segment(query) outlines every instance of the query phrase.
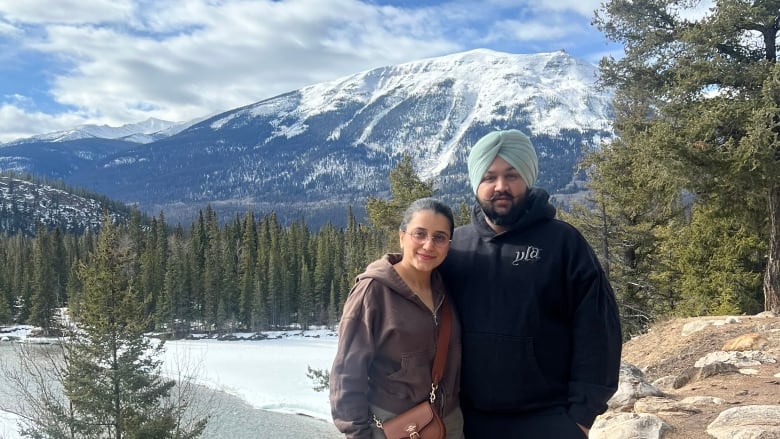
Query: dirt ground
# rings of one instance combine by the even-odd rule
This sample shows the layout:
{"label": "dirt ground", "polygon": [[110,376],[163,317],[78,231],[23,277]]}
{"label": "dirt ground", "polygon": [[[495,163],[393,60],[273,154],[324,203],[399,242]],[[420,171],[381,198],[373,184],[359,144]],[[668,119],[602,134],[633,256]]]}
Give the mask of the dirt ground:
{"label": "dirt ground", "polygon": [[725,342],[743,334],[758,332],[768,340],[768,344],[761,349],[775,357],[779,361],[773,364],[764,364],[750,368],[758,371],[758,375],[726,374],[712,376],[677,389],[666,391],[668,397],[678,400],[690,396],[708,396],[722,398],[726,403],[720,406],[712,405],[701,406],[701,413],[656,414],[674,429],[664,435],[664,439],[687,439],[712,438],[706,432],[706,428],[722,410],[741,405],[780,405],[780,379],[773,375],[780,373],[780,317],[737,316],[739,323],[707,326],[703,329],[685,336],[681,333],[684,325],[697,320],[714,321],[724,321],[726,317],[707,316],[703,317],[677,319],[656,323],[649,332],[624,343],[622,361],[635,365],[644,371],[648,382],[670,375],[678,375],[708,353],[721,350]]}

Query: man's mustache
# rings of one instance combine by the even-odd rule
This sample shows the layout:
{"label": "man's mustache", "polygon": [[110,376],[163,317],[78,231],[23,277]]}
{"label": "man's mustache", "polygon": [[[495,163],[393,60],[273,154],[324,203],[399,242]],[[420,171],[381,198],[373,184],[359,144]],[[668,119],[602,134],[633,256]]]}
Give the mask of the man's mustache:
{"label": "man's mustache", "polygon": [[497,192],[487,201],[494,201],[501,197],[509,198],[511,199],[515,199],[519,197],[512,196],[512,194],[508,192]]}

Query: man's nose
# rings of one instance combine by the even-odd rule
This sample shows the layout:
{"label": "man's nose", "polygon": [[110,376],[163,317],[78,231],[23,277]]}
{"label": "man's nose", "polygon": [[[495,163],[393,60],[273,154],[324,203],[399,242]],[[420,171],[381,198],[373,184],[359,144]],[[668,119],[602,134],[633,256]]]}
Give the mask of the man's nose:
{"label": "man's nose", "polygon": [[497,179],[496,177],[495,189],[493,189],[497,192],[502,192],[508,189],[507,180],[502,177],[498,177]]}

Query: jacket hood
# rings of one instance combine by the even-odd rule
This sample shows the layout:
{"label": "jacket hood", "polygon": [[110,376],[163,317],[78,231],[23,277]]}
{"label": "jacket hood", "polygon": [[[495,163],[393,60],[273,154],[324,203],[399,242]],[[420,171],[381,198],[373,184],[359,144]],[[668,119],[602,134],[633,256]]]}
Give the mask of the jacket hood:
{"label": "jacket hood", "polygon": [[[371,279],[385,286],[397,294],[408,299],[412,300],[416,295],[392,266],[402,260],[402,254],[398,253],[388,253],[368,265],[363,273],[359,274],[356,278],[356,282],[365,279]],[[431,274],[431,284],[434,291],[438,291],[440,285],[444,283],[438,270],[434,270]],[[434,302],[436,306],[440,305],[443,298],[440,294],[434,293]]]}
{"label": "jacket hood", "polygon": [[413,292],[409,287],[402,279],[398,273],[392,266],[401,261],[402,257],[401,253],[388,253],[381,258],[376,260],[368,265],[363,273],[358,275],[356,281],[368,278],[378,282],[403,296],[414,296]]}

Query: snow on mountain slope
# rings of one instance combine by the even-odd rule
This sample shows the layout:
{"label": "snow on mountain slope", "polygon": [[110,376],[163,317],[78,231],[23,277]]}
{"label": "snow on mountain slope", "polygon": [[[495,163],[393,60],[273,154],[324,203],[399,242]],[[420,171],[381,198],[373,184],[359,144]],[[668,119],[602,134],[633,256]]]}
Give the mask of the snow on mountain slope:
{"label": "snow on mountain slope", "polygon": [[16,167],[35,174],[36,167],[51,175],[64,176],[67,182],[137,206],[148,212],[189,221],[196,210],[210,203],[223,216],[253,210],[259,213],[276,212],[284,219],[306,216],[312,223],[343,222],[347,205],[360,209],[367,197],[388,195],[388,175],[403,155],[410,155],[418,175],[434,183],[441,198],[453,203],[471,200],[472,194],[466,176],[466,160],[470,146],[491,129],[519,128],[530,135],[540,157],[539,185],[554,193],[573,191],[574,169],[584,146],[596,147],[601,140],[612,136],[611,93],[596,88],[597,67],[561,51],[549,53],[511,54],[481,49],[370,70],[323,83],[312,85],[203,119],[174,134],[146,144],[94,145],[103,148],[90,163],[70,157],[70,168],[63,172],[43,144],[38,144],[34,156],[26,157],[22,148],[0,148],[0,164],[5,149]]}

